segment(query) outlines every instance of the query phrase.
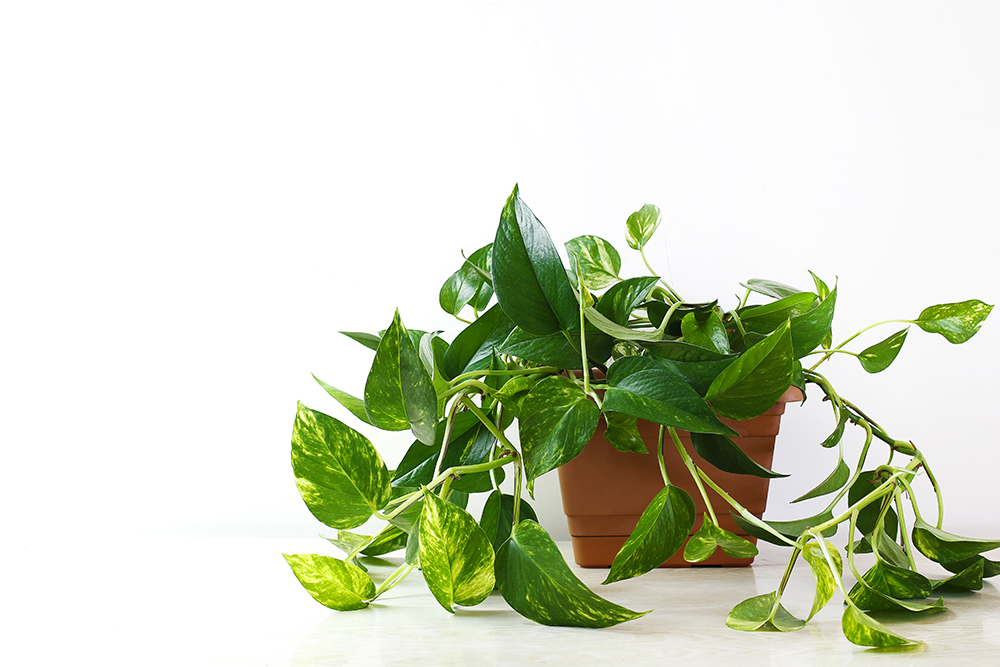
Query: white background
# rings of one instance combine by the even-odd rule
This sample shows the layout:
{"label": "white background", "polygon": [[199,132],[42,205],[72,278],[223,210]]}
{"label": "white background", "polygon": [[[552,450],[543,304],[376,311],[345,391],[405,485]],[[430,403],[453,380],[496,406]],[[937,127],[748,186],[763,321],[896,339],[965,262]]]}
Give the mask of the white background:
{"label": "white background", "polygon": [[[0,12],[0,350],[0,505],[6,534],[56,534],[71,544],[99,545],[102,534],[310,537],[322,529],[299,500],[288,461],[296,400],[355,424],[313,381],[310,373],[360,396],[372,354],[336,331],[382,329],[398,307],[408,327],[457,333],[461,325],[438,309],[436,291],[467,253],[491,241],[502,206],[514,183],[559,245],[578,234],[599,234],[620,248],[630,275],[645,272],[622,240],[624,219],[646,201],[662,207],[664,222],[649,249],[650,262],[689,300],[720,298],[732,308],[739,281],[761,276],[809,288],[808,268],[839,286],[837,339],[879,319],[914,318],[927,305],[973,298],[1000,301],[995,271],[1000,165],[1000,5],[968,2],[670,3],[440,2],[202,2],[5,3]],[[925,448],[948,495],[948,527],[1000,533],[993,497],[1000,460],[993,423],[1000,322],[992,321],[964,347],[914,329],[894,367],[869,377],[847,356],[829,364],[829,376],[891,432]],[[819,399],[789,411],[774,466],[793,478],[774,483],[770,517],[789,518],[806,510],[785,504],[832,471],[836,455],[817,446],[833,425]],[[554,537],[565,539],[555,475],[538,486],[538,510]],[[394,465],[410,439],[367,432]],[[866,346],[897,330],[888,326],[859,342]]]}

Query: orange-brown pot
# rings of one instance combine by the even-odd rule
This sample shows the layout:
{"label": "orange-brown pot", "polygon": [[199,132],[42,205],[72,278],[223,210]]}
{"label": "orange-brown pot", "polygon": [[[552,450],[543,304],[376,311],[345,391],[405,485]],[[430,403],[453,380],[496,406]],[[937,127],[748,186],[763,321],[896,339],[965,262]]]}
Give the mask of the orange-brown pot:
{"label": "orange-brown pot", "polygon": [[[639,430],[650,454],[620,453],[603,438],[605,427],[603,417],[595,434],[581,454],[558,470],[563,506],[566,514],[576,562],[583,567],[608,567],[636,525],[643,511],[663,486],[655,449],[659,428],[657,424],[639,420]],[[771,468],[775,439],[786,402],[801,400],[802,396],[798,389],[792,388],[767,412],[750,420],[738,421],[722,419],[741,436],[733,439],[759,465]],[[694,461],[737,501],[759,518],[764,514],[769,479],[721,472],[706,462],[694,451],[688,432],[678,431],[682,442]],[[693,531],[701,527],[705,504],[669,436],[664,444],[664,459],[671,483],[687,491],[694,500],[697,514]],[[721,527],[757,543],[739,529],[728,514],[728,504],[712,490],[706,488]],[[694,565],[748,566],[754,558],[734,558],[719,550],[707,560]],[[693,565],[683,560],[682,549],[664,563],[661,567],[684,567]]]}

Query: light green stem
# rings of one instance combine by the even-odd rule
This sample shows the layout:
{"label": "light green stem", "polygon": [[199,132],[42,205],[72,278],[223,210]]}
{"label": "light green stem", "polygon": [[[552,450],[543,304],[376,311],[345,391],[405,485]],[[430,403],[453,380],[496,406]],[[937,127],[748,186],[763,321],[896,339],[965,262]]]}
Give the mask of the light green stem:
{"label": "light green stem", "polygon": [[679,302],[683,300],[681,298],[671,286],[662,279],[656,271],[652,268],[645,255],[644,249],[640,246],[639,251],[645,265],[652,275],[657,276],[660,283],[664,286],[671,296]]}
{"label": "light green stem", "polygon": [[682,444],[676,431],[673,427],[667,427],[670,435],[684,463],[692,477],[705,503],[707,512],[713,524],[718,526],[718,521],[714,512],[711,502],[698,474],[698,469]]}
{"label": "light green stem", "polygon": [[917,571],[917,567],[914,559],[913,550],[908,534],[902,505],[901,492],[897,491],[894,496],[894,501],[896,509],[900,532],[903,538],[904,546],[912,571]]}
{"label": "light green stem", "polygon": [[846,345],[864,333],[874,328],[884,324],[893,323],[905,323],[912,324],[914,321],[906,320],[900,320],[888,320],[876,323],[865,328],[859,331],[846,339],[834,348],[825,352],[825,356],[809,369],[811,371],[830,358],[832,354],[840,350]]}
{"label": "light green stem", "polygon": [[504,370],[486,370],[472,371],[460,375],[451,380],[449,384],[454,384],[472,378],[487,376],[504,376],[509,375],[513,376],[520,375],[545,374],[553,374],[561,372],[562,369],[552,366],[540,366],[531,368]]}
{"label": "light green stem", "polygon": [[492,393],[494,390],[484,383],[476,380],[466,380],[455,386],[450,388],[437,396],[439,399],[446,398],[464,391],[470,388],[478,389],[481,392],[488,395]]}
{"label": "light green stem", "polygon": [[746,520],[784,542],[790,546],[795,546],[797,543],[789,539],[786,536],[775,530],[765,522],[755,516],[751,513],[717,484],[712,481],[704,471],[699,468],[698,471],[699,475],[704,482],[718,494]]}
{"label": "light green stem", "polygon": [[578,272],[578,280],[580,304],[579,310],[580,328],[580,346],[582,361],[582,369],[584,385],[583,387],[585,394],[590,394],[590,365],[587,352],[586,328],[585,307],[586,302],[582,274],[582,272]]}
{"label": "light green stem", "polygon": [[437,459],[432,477],[436,476],[440,473],[441,467],[445,458],[455,418],[458,408],[461,404],[461,399],[460,397],[453,402],[448,414],[445,430],[439,455]]}
{"label": "light green stem", "polygon": [[665,465],[663,448],[665,443],[665,427],[660,424],[657,445],[657,455],[659,466],[664,483],[665,486],[669,486],[670,482]]}
{"label": "light green stem", "polygon": [[866,430],[866,440],[861,453],[858,464],[852,476],[848,482],[841,490],[830,505],[824,510],[832,512],[834,508],[855,483],[862,473],[869,449],[873,439],[873,433],[871,427],[867,421],[862,419],[858,423]]}
{"label": "light green stem", "polygon": [[483,424],[497,439],[504,447],[511,451],[516,451],[516,449],[510,442],[503,433],[474,402],[470,400],[468,396],[463,396],[461,399],[462,403],[472,412],[476,415]]}
{"label": "light green stem", "polygon": [[372,600],[377,598],[395,586],[406,578],[415,567],[404,562],[399,568],[395,571],[377,588]]}

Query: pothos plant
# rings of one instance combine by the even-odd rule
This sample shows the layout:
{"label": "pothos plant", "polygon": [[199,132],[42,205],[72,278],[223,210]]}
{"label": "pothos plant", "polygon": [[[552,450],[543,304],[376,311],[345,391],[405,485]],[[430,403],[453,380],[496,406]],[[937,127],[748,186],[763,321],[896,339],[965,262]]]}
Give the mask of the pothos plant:
{"label": "pothos plant", "polygon": [[[780,604],[785,587],[800,555],[817,582],[810,619],[840,590],[844,598],[843,632],[858,645],[885,646],[912,643],[872,618],[867,611],[891,609],[921,614],[944,608],[939,589],[975,590],[1000,567],[979,554],[1000,547],[1000,541],[965,538],[943,531],[943,496],[924,453],[910,441],[897,439],[837,390],[819,368],[834,356],[851,355],[870,373],[883,372],[898,355],[911,327],[903,328],[857,353],[846,349],[865,329],[834,346],[831,330],[838,290],[813,274],[813,289],[805,291],[767,280],[748,280],[735,308],[686,301],[650,267],[643,251],[660,222],[660,210],[648,204],[628,217],[624,232],[629,246],[639,252],[651,275],[621,279],[619,253],[606,239],[583,235],[566,243],[568,270],[545,229],[514,188],[502,211],[494,242],[470,254],[440,290],[440,305],[466,325],[448,344],[442,334],[406,328],[398,312],[383,332],[346,334],[375,353],[361,399],[320,381],[325,390],[363,423],[389,431],[411,431],[416,440],[391,471],[367,437],[337,419],[299,404],[292,436],[292,464],[300,494],[315,517],[338,532],[328,539],[347,554],[343,559],[312,554],[285,556],[299,580],[318,602],[337,610],[362,609],[419,567],[432,596],[446,609],[479,604],[496,589],[516,612],[545,625],[606,627],[643,616],[594,594],[573,574],[523,494],[538,477],[570,461],[582,451],[604,415],[608,442],[625,452],[656,450],[665,482],[615,558],[605,584],[634,577],[655,568],[682,548],[687,561],[705,560],[718,548],[739,558],[756,555],[756,546],[719,526],[712,511],[692,537],[696,511],[691,495],[671,483],[663,467],[664,445],[675,447],[708,506],[708,486],[729,504],[735,522],[750,535],[789,548],[788,567],[776,591],[737,603],[725,622],[737,630],[797,630],[805,625]],[[833,496],[824,512],[792,522],[764,521],[745,509],[712,479],[713,471],[695,464],[678,437],[677,429],[691,431],[697,452],[718,470],[769,477],[777,475],[751,460],[731,439],[737,434],[718,417],[747,420],[768,410],[791,386],[819,392],[832,410],[834,430],[820,445],[840,451],[837,467],[805,497]],[[962,344],[977,332],[993,306],[974,300],[930,306],[912,320],[895,320]],[[404,553],[400,568],[376,585],[359,559],[399,550]],[[936,515],[926,518],[911,487],[927,481],[937,496]],[[865,439],[853,468],[848,462],[843,437],[848,426],[859,428]],[[938,581],[917,572],[916,550],[955,575]],[[660,425],[658,443],[644,442],[636,428],[640,418]],[[850,535],[844,556],[826,540],[844,523]],[[479,520],[464,509],[474,493],[489,493]],[[374,517],[385,523],[373,535],[351,532]],[[873,552],[875,565],[860,573],[854,556]],[[848,590],[843,577],[845,560],[858,583]],[[513,493],[499,490],[507,470],[513,477]],[[506,435],[516,422],[519,448]]]}

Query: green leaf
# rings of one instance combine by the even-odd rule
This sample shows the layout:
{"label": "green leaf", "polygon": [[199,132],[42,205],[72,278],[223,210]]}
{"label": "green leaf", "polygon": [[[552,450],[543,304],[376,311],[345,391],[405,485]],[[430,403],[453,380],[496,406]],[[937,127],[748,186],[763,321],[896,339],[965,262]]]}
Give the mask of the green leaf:
{"label": "green leaf", "polygon": [[570,461],[580,453],[596,430],[600,415],[600,408],[575,382],[564,376],[550,376],[539,382],[525,399],[521,409],[519,434],[529,489],[533,487],[533,482],[537,477]]}
{"label": "green leaf", "polygon": [[686,342],[722,354],[730,353],[728,337],[725,326],[718,312],[714,310],[703,315],[698,313],[689,313],[684,316],[681,323],[683,337]]}
{"label": "green leaf", "polygon": [[377,536],[375,540],[362,549],[361,553],[366,556],[371,557],[375,557],[394,552],[405,547],[407,540],[407,534],[401,530],[395,527],[390,527]]}
{"label": "green leaf", "polygon": [[[879,473],[875,470],[862,471],[848,493],[848,504],[853,505],[878,488],[883,482]],[[856,524],[857,528],[861,534],[868,535],[874,532],[883,503],[891,503],[891,497],[885,497],[882,502],[871,503],[860,510]],[[894,540],[898,534],[898,518],[893,508],[889,506],[883,524],[884,531],[890,540]]]}
{"label": "green leaf", "polygon": [[831,448],[836,446],[841,442],[845,429],[847,423],[849,419],[849,414],[846,410],[842,410],[839,416],[837,425],[834,430],[821,444],[822,447],[827,448]]}
{"label": "green leaf", "polygon": [[366,383],[364,395],[366,410],[373,426],[392,431],[410,429],[419,440],[428,444],[433,443],[438,411],[438,403],[436,391],[403,324],[397,310],[392,324],[383,336],[375,357]]}
{"label": "green leaf", "polygon": [[983,563],[983,577],[988,578],[996,576],[1000,573],[1000,562],[991,561],[982,556],[973,556],[959,561],[951,562],[941,562],[942,567],[953,573],[961,573],[972,565],[979,562]]}
{"label": "green leaf", "polygon": [[929,307],[923,310],[915,323],[922,329],[927,332],[940,334],[953,344],[963,343],[975,335],[991,311],[993,306],[978,300],[970,300],[962,302],[937,305]]}
{"label": "green leaf", "polygon": [[[496,440],[492,434],[473,414],[464,412],[456,416],[449,444],[440,470],[461,465],[476,465],[488,461]],[[443,440],[445,425],[443,421],[438,424],[434,446],[424,445],[418,441],[412,444],[397,469],[393,481],[393,486],[417,487],[428,484],[433,477]],[[489,471],[463,475],[454,481],[452,488],[456,490],[477,493],[493,489]],[[503,472],[501,468],[497,473],[499,482],[503,480]]]}
{"label": "green leaf", "polygon": [[961,537],[933,527],[916,518],[912,533],[913,544],[926,556],[937,562],[956,562],[1000,547],[1000,540],[989,540]]}
{"label": "green leaf", "polygon": [[[549,365],[571,370],[582,369],[582,356],[579,347],[579,331],[568,335],[562,331],[546,335],[538,335],[530,333],[519,328],[515,328],[499,348],[498,352],[543,365]],[[588,358],[602,365],[610,356],[614,341],[604,333],[592,330],[588,326],[587,339]]]}
{"label": "green leaf", "polygon": [[930,595],[932,588],[931,582],[924,576],[912,570],[895,566],[878,559],[875,564],[850,591],[849,595],[854,604],[864,610],[891,610],[904,609],[912,611],[921,611],[941,607],[941,605],[928,605],[907,603],[903,600],[923,599]]}
{"label": "green leaf", "polygon": [[291,459],[298,489],[307,506],[316,518],[332,528],[349,529],[360,525],[388,502],[391,494],[388,470],[373,445],[364,436],[332,417],[309,409],[299,402],[293,430]]}
{"label": "green leaf", "polygon": [[374,351],[377,351],[381,338],[379,335],[363,332],[349,332],[341,331],[340,333],[365,346]]}
{"label": "green leaf", "polygon": [[816,293],[821,299],[826,297],[830,293],[830,289],[824,281],[811,271],[809,272],[814,282]]}
{"label": "green leaf", "polygon": [[751,458],[734,442],[728,437],[716,434],[692,433],[691,438],[696,451],[704,459],[722,471],[737,474],[750,475],[763,478],[774,478],[787,477],[788,475],[774,472],[762,466]]}
{"label": "green leaf", "polygon": [[441,288],[439,295],[439,302],[442,308],[450,314],[457,316],[465,306],[471,304],[478,310],[482,310],[488,303],[493,293],[493,287],[483,278],[483,273],[489,275],[491,270],[491,259],[492,243],[477,250],[465,261],[460,269],[451,275]]}
{"label": "green leaf", "polygon": [[626,239],[630,247],[640,251],[648,242],[660,224],[660,209],[654,205],[645,204],[641,209],[631,214],[626,222]]}
{"label": "green leaf", "polygon": [[812,309],[818,297],[814,293],[802,292],[778,300],[767,304],[746,307],[737,311],[747,331],[765,334],[770,333],[790,319],[803,314]]}
{"label": "green leaf", "polygon": [[726,625],[732,629],[744,631],[753,631],[763,629],[772,629],[785,632],[798,630],[805,626],[805,622],[794,617],[781,605],[777,603],[778,598],[776,591],[745,600],[732,609],[726,619]]}
{"label": "green leaf", "polygon": [[802,554],[812,571],[816,584],[816,589],[812,608],[806,621],[810,620],[821,610],[826,606],[838,588],[837,581],[843,574],[843,564],[840,554],[834,546],[827,541],[827,550],[835,564],[837,571],[835,576],[820,546],[816,543],[810,542],[803,549]]}
{"label": "green leaf", "polygon": [[624,326],[628,324],[632,312],[643,303],[658,280],[656,277],[637,277],[624,280],[612,286],[605,294],[601,296],[596,308],[604,316],[615,323]]}
{"label": "green leaf", "polygon": [[845,637],[854,644],[862,646],[884,647],[918,643],[898,635],[854,606],[849,604],[845,610],[842,620],[842,627]]}
{"label": "green leaf", "polygon": [[799,359],[815,349],[831,332],[837,293],[838,288],[834,287],[827,297],[821,300],[815,307],[804,313],[791,317],[791,333],[794,357]]}
{"label": "green leaf", "polygon": [[889,367],[896,357],[905,341],[908,330],[907,328],[892,335],[880,342],[867,348],[857,356],[864,370],[870,373],[878,373]]}
{"label": "green leaf", "polygon": [[639,343],[655,357],[678,372],[695,390],[700,396],[704,396],[720,373],[737,359],[737,355],[724,355],[680,341],[664,341],[656,343]]}
{"label": "green leaf", "polygon": [[635,528],[615,557],[606,580],[601,583],[606,584],[638,576],[658,567],[680,549],[694,524],[695,510],[694,502],[686,491],[672,485],[668,485],[661,489],[643,512]]}
{"label": "green leaf", "polygon": [[742,286],[755,292],[778,299],[796,295],[803,291],[779,282],[763,279],[750,279]]}
{"label": "green leaf", "polygon": [[822,482],[816,487],[810,491],[792,501],[794,503],[813,498],[829,494],[838,491],[846,485],[850,478],[851,474],[850,469],[841,457],[834,471]]}
{"label": "green leaf", "polygon": [[313,375],[314,378],[327,393],[337,400],[342,405],[349,410],[352,414],[365,423],[371,425],[371,422],[365,409],[364,401],[346,392],[344,392],[326,383]]}
{"label": "green leaf", "polygon": [[578,304],[564,267],[547,231],[519,196],[516,185],[504,208],[493,246],[493,267],[494,287],[499,303],[508,317],[521,328],[534,334],[551,334],[563,329],[570,330],[579,328]]}
{"label": "green leaf", "polygon": [[752,543],[745,539],[721,528],[710,521],[707,514],[704,514],[701,528],[689,538],[684,549],[684,557],[686,561],[694,563],[703,561],[710,557],[719,547],[727,554],[735,558],[752,558],[758,554],[758,550]]}
{"label": "green leaf", "polygon": [[[499,549],[510,536],[513,527],[515,500],[514,496],[494,490],[488,498],[483,509],[480,524],[495,550]],[[519,521],[531,520],[537,522],[538,518],[535,512],[528,502],[522,498],[520,504]]]}
{"label": "green leaf", "polygon": [[494,398],[498,399],[507,411],[517,418],[520,414],[521,408],[526,397],[534,387],[542,378],[536,375],[534,376],[523,375],[513,377],[501,386],[494,394]]}
{"label": "green leaf", "polygon": [[[808,529],[826,522],[833,518],[832,512],[825,511],[814,516],[794,521],[765,521],[758,519],[752,522],[741,516],[732,512],[730,514],[734,521],[746,534],[779,546],[790,546],[762,528],[759,524],[766,524],[776,531],[794,542]],[[832,537],[837,531],[837,526],[835,525],[820,533],[825,537]]]}
{"label": "green leaf", "polygon": [[368,606],[368,601],[375,597],[376,588],[371,578],[357,566],[331,557],[313,554],[302,554],[294,555],[282,554],[299,581],[312,597],[325,606],[336,610],[345,611],[360,609]]}
{"label": "green leaf", "polygon": [[485,532],[468,512],[440,498],[425,489],[425,497],[419,523],[419,561],[425,581],[434,596],[445,609],[452,613],[452,605],[473,606],[483,602],[495,586],[494,550]]}
{"label": "green leaf", "polygon": [[604,413],[607,427],[604,433],[605,438],[617,451],[646,454],[648,451],[639,431],[637,418],[623,413],[609,411]]}
{"label": "green leaf", "polygon": [[573,272],[582,274],[584,284],[588,289],[595,290],[603,289],[619,281],[618,273],[621,267],[621,259],[615,248],[607,241],[599,237],[587,235],[572,239],[565,244],[568,253],[570,266]]}
{"label": "green leaf", "polygon": [[742,356],[720,373],[708,390],[706,397],[719,414],[734,419],[748,419],[761,414],[774,405],[790,386],[792,376],[793,356],[790,326],[787,322],[747,351]]}
{"label": "green leaf", "polygon": [[442,371],[450,378],[476,370],[484,370],[490,367],[492,355],[503,343],[515,327],[514,323],[507,317],[498,303],[492,307],[458,334],[443,356]]}
{"label": "green leaf", "polygon": [[940,589],[958,591],[977,591],[982,589],[983,585],[985,559],[980,559],[972,562],[965,569],[960,571],[956,574],[943,580],[931,581],[931,586],[934,591]]}
{"label": "green leaf", "polygon": [[714,433],[726,435],[737,435],[734,431],[719,420],[708,405],[676,371],[653,359],[642,357],[625,357],[612,364],[608,372],[607,381],[610,388],[606,391],[603,407],[603,411],[617,411],[650,421],[694,432]]}
{"label": "green leaf", "polygon": [[635,612],[610,602],[590,591],[572,572],[565,562],[555,543],[542,527],[533,521],[521,521],[496,554],[496,579],[503,597],[513,609],[530,620],[549,626],[607,627],[638,618],[649,612]]}
{"label": "green leaf", "polygon": [[609,319],[594,307],[587,307],[584,312],[588,324],[617,340],[624,340],[642,342],[656,342],[663,339],[666,323],[663,323],[660,327],[653,331],[633,329],[619,324]]}

